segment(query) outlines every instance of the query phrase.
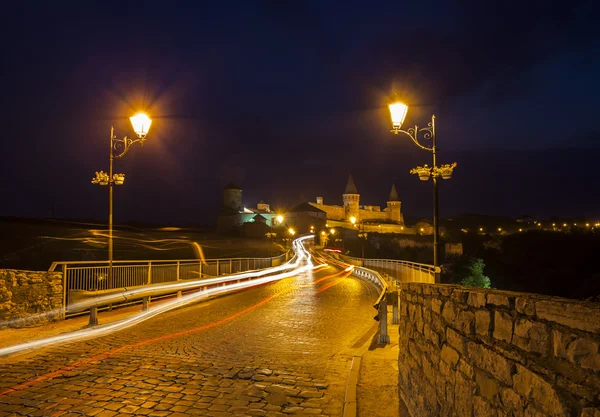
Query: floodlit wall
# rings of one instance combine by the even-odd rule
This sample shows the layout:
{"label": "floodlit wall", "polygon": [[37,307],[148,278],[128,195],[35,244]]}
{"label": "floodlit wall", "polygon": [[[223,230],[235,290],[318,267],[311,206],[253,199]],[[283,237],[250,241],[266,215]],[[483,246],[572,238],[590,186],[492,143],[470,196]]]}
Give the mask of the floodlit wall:
{"label": "floodlit wall", "polygon": [[63,300],[63,281],[61,272],[46,272],[5,269],[0,269],[0,328],[7,327],[26,327],[39,325],[64,319]]}
{"label": "floodlit wall", "polygon": [[412,416],[525,417],[600,417],[600,304],[531,294],[434,284],[409,283],[401,285],[400,302],[400,318],[399,391]]}

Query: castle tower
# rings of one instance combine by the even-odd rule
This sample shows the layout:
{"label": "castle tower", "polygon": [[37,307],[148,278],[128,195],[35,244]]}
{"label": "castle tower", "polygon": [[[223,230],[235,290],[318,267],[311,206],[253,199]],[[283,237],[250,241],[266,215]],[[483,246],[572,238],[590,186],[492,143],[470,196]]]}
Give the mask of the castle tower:
{"label": "castle tower", "polygon": [[231,212],[239,213],[243,211],[242,196],[242,189],[234,184],[230,183],[223,189],[223,210]]}
{"label": "castle tower", "polygon": [[388,221],[400,224],[404,224],[403,217],[401,213],[401,203],[396,189],[395,184],[393,184],[388,198],[387,205],[387,213]]}
{"label": "castle tower", "polygon": [[346,221],[350,221],[350,218],[354,217],[356,220],[356,222],[359,222],[359,203],[360,195],[357,190],[352,177],[350,174],[348,181],[345,191],[343,195],[343,201]]}

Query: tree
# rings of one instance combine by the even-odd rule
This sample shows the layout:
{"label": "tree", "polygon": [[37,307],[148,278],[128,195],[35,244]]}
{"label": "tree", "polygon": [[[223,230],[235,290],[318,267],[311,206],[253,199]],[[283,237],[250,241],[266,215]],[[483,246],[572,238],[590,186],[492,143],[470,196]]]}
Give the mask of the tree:
{"label": "tree", "polygon": [[491,283],[490,278],[484,275],[484,271],[485,265],[483,259],[477,258],[473,258],[470,263],[467,267],[467,275],[460,281],[460,285],[482,288],[491,288]]}

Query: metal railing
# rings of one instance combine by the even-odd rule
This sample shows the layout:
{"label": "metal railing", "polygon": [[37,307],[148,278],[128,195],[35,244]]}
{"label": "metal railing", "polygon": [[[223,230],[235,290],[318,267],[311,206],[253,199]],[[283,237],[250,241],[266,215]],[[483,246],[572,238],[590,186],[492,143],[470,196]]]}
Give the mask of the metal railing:
{"label": "metal railing", "polygon": [[440,275],[440,268],[432,265],[400,260],[386,259],[379,259],[357,258],[347,256],[339,254],[339,259],[347,263],[352,265],[365,267],[387,275],[398,283],[416,282],[425,283],[439,283]]}
{"label": "metal railing", "polygon": [[104,290],[194,279],[214,277],[233,274],[246,271],[267,268],[280,265],[292,257],[293,252],[289,251],[282,255],[270,258],[249,258],[211,259],[203,261],[198,259],[188,260],[145,260],[113,261],[113,278],[110,284],[108,280],[108,261],[82,261],[54,262],[49,269],[49,272],[59,271],[63,272],[63,304],[67,312],[69,304],[69,292],[73,290],[83,290],[87,291]]}

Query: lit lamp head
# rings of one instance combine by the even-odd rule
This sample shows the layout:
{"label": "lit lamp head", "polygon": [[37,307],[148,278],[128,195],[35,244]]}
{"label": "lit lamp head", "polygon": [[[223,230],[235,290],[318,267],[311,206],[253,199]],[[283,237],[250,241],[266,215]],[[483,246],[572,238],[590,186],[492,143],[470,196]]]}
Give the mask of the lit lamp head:
{"label": "lit lamp head", "polygon": [[144,113],[138,113],[130,118],[131,123],[134,131],[139,139],[145,139],[150,127],[152,122],[150,118]]}
{"label": "lit lamp head", "polygon": [[282,223],[284,219],[283,216],[279,215],[276,218],[277,222],[280,224]]}
{"label": "lit lamp head", "polygon": [[349,219],[352,224],[354,225],[356,222],[356,218],[354,217],[350,217],[350,219]]}
{"label": "lit lamp head", "polygon": [[295,234],[295,230],[293,228],[289,228],[288,231],[289,234],[293,236]]}
{"label": "lit lamp head", "polygon": [[391,116],[392,124],[393,128],[393,132],[397,134],[403,123],[406,116],[408,110],[408,106],[401,102],[394,102],[396,103],[389,104],[389,108]]}

